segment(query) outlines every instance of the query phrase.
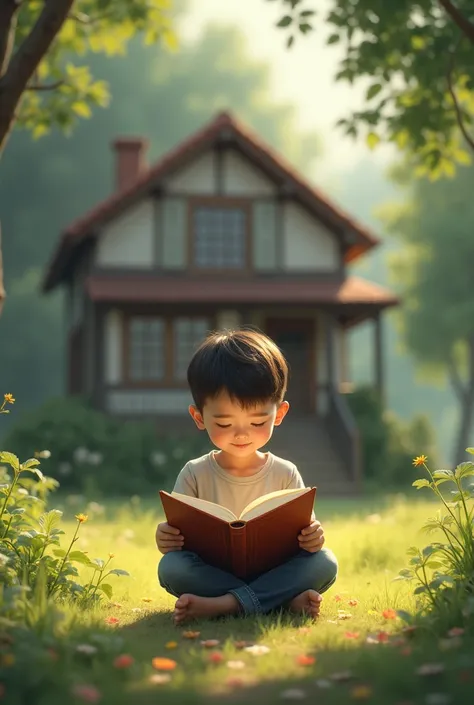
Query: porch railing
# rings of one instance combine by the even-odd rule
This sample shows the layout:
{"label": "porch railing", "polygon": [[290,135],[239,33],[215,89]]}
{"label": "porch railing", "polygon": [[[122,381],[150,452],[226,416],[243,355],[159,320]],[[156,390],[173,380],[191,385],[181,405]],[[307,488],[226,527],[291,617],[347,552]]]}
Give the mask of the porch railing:
{"label": "porch railing", "polygon": [[329,400],[327,419],[327,425],[328,431],[335,448],[340,454],[345,465],[349,472],[350,478],[358,485],[361,479],[361,452],[359,431],[345,395],[340,393],[336,388],[332,387],[328,390]]}

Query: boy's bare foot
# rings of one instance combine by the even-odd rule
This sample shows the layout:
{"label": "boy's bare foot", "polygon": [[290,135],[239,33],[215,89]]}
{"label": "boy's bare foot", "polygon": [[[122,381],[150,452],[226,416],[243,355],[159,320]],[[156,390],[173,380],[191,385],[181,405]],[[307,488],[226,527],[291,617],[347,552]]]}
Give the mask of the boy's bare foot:
{"label": "boy's bare foot", "polygon": [[191,594],[184,594],[179,597],[176,603],[173,617],[176,624],[180,624],[191,619],[204,618],[209,618],[227,615],[236,614],[239,610],[239,604],[237,600],[231,593],[216,597],[202,597]]}
{"label": "boy's bare foot", "polygon": [[314,618],[318,618],[322,600],[322,596],[317,592],[315,590],[309,589],[296,596],[289,604],[289,611],[301,614],[306,614]]}

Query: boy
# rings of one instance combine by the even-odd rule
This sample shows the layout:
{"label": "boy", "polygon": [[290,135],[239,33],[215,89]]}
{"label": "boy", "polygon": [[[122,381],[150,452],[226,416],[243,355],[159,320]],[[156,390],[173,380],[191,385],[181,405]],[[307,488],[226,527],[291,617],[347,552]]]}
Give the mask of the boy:
{"label": "boy", "polygon": [[[237,515],[250,502],[260,496],[280,489],[305,487],[302,478],[294,464],[261,450],[271,438],[274,426],[280,426],[290,406],[284,399],[287,387],[288,367],[282,353],[272,340],[254,329],[212,333],[202,344],[192,358],[188,370],[188,381],[194,402],[189,411],[198,429],[206,430],[213,445],[219,449],[187,463],[176,480],[174,491],[214,502],[229,508]],[[239,614],[265,613],[280,607],[318,617],[322,593],[334,583],[337,573],[337,560],[330,551],[323,549],[324,536],[321,524],[314,519],[299,535],[300,553],[287,562],[247,583],[229,573],[206,564],[194,553],[187,551],[180,530],[165,523],[158,524],[156,535],[157,547],[163,554],[157,572],[161,586],[178,599],[175,605],[174,620],[177,625],[192,618]]]}

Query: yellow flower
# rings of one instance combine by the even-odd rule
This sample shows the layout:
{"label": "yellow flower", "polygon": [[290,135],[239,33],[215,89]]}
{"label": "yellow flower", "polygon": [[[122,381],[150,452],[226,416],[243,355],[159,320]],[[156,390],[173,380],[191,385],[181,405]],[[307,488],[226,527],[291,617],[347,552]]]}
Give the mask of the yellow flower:
{"label": "yellow flower", "polygon": [[111,553],[109,553],[109,559],[113,559],[115,556],[115,554]]}
{"label": "yellow flower", "polygon": [[360,684],[354,687],[351,691],[351,695],[353,699],[360,700],[364,700],[369,698],[372,694],[372,690],[369,686]]}
{"label": "yellow flower", "polygon": [[419,455],[421,456],[417,456],[413,461],[413,465],[416,467],[418,467],[424,465],[427,461],[428,460],[427,456],[423,455]]}
{"label": "yellow flower", "polygon": [[178,645],[176,641],[169,641],[165,644],[165,648],[168,649],[173,649],[177,648]]}
{"label": "yellow flower", "polygon": [[15,664],[15,656],[11,653],[6,653],[2,655],[1,660],[1,664],[6,667],[9,667]]}
{"label": "yellow flower", "polygon": [[7,393],[5,394],[4,395],[4,399],[6,403],[14,404],[15,402],[15,400],[12,394],[11,393]]}
{"label": "yellow flower", "polygon": [[82,513],[75,515],[76,520],[81,524],[87,522],[88,518],[88,516]]}

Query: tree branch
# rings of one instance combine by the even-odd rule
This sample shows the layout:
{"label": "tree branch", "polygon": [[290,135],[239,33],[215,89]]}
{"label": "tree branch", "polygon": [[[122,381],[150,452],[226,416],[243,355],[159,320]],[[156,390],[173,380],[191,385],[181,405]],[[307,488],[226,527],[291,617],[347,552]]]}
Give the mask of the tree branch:
{"label": "tree branch", "polygon": [[64,84],[64,80],[59,80],[55,82],[50,84],[31,84],[27,85],[25,90],[36,91],[47,91],[54,90],[60,87]]}
{"label": "tree branch", "polygon": [[474,137],[470,135],[464,123],[463,117],[453,84],[453,74],[455,66],[455,60],[457,49],[462,40],[462,35],[461,37],[451,54],[447,76],[448,87],[454,106],[456,114],[456,119],[459,127],[464,138],[474,152]]}
{"label": "tree branch", "polygon": [[21,0],[2,0],[0,3],[0,79],[6,71],[9,63],[11,54],[13,50],[16,25],[16,16],[21,4]]}
{"label": "tree branch", "polygon": [[474,24],[463,15],[458,8],[454,6],[451,0],[439,0],[440,4],[458,27],[459,27],[465,36],[474,44]]}
{"label": "tree branch", "polygon": [[5,143],[14,120],[16,110],[23,93],[34,74],[41,60],[47,53],[50,47],[67,18],[73,4],[74,0],[45,0],[43,7],[32,29],[12,57],[7,70],[0,79],[0,154]]}

